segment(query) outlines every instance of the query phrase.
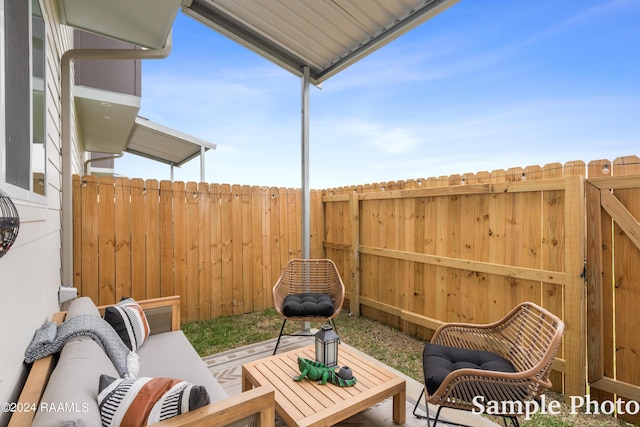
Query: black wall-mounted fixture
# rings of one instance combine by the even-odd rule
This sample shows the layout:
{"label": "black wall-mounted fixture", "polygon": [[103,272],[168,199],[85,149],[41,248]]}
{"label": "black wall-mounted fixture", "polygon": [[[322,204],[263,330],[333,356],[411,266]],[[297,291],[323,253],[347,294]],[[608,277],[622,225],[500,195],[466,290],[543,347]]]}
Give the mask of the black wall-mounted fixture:
{"label": "black wall-mounted fixture", "polygon": [[19,216],[16,207],[6,193],[0,188],[0,258],[2,258],[8,251],[16,240],[18,234],[20,223]]}

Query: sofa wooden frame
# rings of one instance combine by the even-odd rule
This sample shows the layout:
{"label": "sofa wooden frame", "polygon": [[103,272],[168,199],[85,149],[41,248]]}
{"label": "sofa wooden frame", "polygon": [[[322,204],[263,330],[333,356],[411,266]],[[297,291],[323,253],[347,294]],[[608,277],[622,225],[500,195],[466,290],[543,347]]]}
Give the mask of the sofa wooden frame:
{"label": "sofa wooden frame", "polygon": [[[272,387],[262,386],[216,402],[154,425],[160,427],[205,425],[210,426],[224,426],[249,417],[255,417],[259,426],[272,427],[275,423],[275,393]],[[32,365],[26,381],[18,400],[16,407],[38,407],[51,374],[56,365],[58,359],[57,355],[51,355],[35,361]],[[166,297],[137,301],[144,310],[168,307],[171,309],[171,331],[180,330],[180,296],[175,296]],[[8,427],[26,427],[31,425],[35,416],[35,412],[23,411],[14,413],[9,422]],[[55,312],[51,320],[60,323],[65,320],[66,312]],[[106,306],[99,306],[102,315]]]}

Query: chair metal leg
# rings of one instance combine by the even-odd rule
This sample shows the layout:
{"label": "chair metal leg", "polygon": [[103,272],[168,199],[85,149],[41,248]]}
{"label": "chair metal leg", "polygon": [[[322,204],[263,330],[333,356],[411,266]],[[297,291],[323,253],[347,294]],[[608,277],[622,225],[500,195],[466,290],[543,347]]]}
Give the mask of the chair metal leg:
{"label": "chair metal leg", "polygon": [[333,328],[334,332],[339,335],[337,329],[336,325],[335,324],[334,319],[329,319],[329,321],[328,321]]}
{"label": "chair metal leg", "polygon": [[276,345],[274,349],[273,355],[275,355],[281,339],[286,323],[287,319],[285,318],[283,321],[282,325],[278,338]]}
{"label": "chair metal leg", "polygon": [[[308,333],[296,334],[298,333],[288,334],[284,334],[283,332],[287,321],[286,317],[283,321],[276,345],[274,349],[273,355],[275,355],[280,342],[283,335],[294,336],[312,336],[312,335]],[[329,319],[328,322],[333,328],[337,335],[337,328],[334,319]]]}
{"label": "chair metal leg", "polygon": [[518,421],[517,417],[513,416],[514,417],[508,416],[503,416],[503,423],[505,427],[507,426],[507,424],[506,419],[509,418],[511,422],[514,427],[520,427],[519,421]]}
{"label": "chair metal leg", "polygon": [[[427,419],[427,427],[431,427],[431,422],[433,419],[433,427],[436,427],[438,421],[440,416],[440,413],[444,407],[439,405],[435,418],[431,418],[429,412],[429,405],[426,399],[425,388],[423,388],[419,397],[415,405],[413,410],[413,414],[416,418],[421,419]],[[417,413],[418,407],[424,394],[425,400],[426,415],[424,415]],[[515,427],[520,427],[517,417],[502,416],[504,425],[506,426],[506,419],[509,418]],[[471,426],[464,424],[457,423],[449,421],[444,421],[445,424],[449,425],[465,427],[471,427]]]}
{"label": "chair metal leg", "polygon": [[425,393],[425,389],[424,386],[419,397],[417,400],[412,413],[416,418],[421,419],[426,419],[427,421],[427,426],[430,427],[430,420],[428,403],[426,401],[426,397],[425,395],[425,400],[426,416],[421,414],[418,414],[417,412],[420,401]]}
{"label": "chair metal leg", "polygon": [[[429,411],[429,405],[427,401],[426,393],[425,392],[425,388],[423,388],[419,397],[413,410],[413,414],[416,418],[423,419],[427,419],[427,427],[431,427],[431,420],[435,421],[434,422],[433,427],[437,425],[441,410],[445,407],[439,405],[435,418],[431,418]],[[425,405],[426,415],[422,415],[417,413],[418,407],[423,396],[425,397]],[[446,422],[447,424],[456,426],[467,427],[471,427],[466,425],[457,423],[450,422]]]}

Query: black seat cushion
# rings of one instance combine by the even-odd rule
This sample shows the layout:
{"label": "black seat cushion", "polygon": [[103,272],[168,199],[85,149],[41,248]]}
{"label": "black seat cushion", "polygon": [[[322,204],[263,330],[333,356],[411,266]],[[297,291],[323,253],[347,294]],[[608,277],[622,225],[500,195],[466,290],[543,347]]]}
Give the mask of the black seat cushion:
{"label": "black seat cushion", "polygon": [[426,343],[423,353],[423,367],[426,387],[429,395],[433,395],[448,374],[455,370],[466,368],[505,372],[517,372],[510,361],[505,359],[498,354],[487,351],[473,350],[450,347],[431,343]]}
{"label": "black seat cushion", "polygon": [[334,312],[334,305],[332,297],[327,294],[304,293],[300,294],[295,294],[287,296],[284,301],[282,311],[283,314],[288,317],[330,317]]}

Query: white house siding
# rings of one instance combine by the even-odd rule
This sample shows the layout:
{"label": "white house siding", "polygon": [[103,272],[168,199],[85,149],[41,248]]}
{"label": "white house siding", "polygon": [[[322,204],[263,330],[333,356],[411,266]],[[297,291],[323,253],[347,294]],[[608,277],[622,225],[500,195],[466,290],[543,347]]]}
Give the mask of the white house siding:
{"label": "white house siding", "polygon": [[[63,53],[72,47],[73,40],[71,28],[60,25],[56,0],[40,0],[46,24],[46,95],[47,117],[46,121],[47,143],[46,186],[47,195],[45,204],[32,203],[13,198],[20,215],[21,225],[17,241],[13,247],[0,261],[0,307],[2,342],[0,353],[0,402],[14,402],[23,384],[27,369],[23,362],[24,353],[33,336],[35,330],[58,309],[57,291],[61,281],[61,209],[62,203],[61,186],[61,150],[60,59]],[[81,170],[83,152],[75,147],[73,163],[76,174]],[[0,425],[6,424],[10,414],[0,412]]]}

